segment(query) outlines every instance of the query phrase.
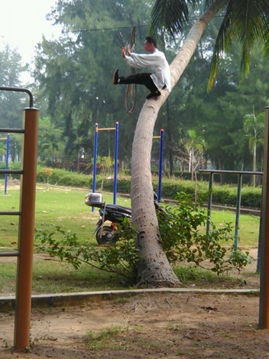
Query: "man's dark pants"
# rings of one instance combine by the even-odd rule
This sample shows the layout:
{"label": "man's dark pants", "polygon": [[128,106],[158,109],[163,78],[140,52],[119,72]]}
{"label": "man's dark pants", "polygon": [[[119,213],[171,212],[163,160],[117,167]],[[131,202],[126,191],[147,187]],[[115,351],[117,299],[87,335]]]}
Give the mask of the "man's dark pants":
{"label": "man's dark pants", "polygon": [[120,75],[118,84],[138,84],[145,85],[151,92],[152,93],[159,93],[159,91],[157,87],[155,85],[153,81],[150,76],[152,74],[150,73],[138,73],[136,74],[130,75],[126,77],[121,76]]}

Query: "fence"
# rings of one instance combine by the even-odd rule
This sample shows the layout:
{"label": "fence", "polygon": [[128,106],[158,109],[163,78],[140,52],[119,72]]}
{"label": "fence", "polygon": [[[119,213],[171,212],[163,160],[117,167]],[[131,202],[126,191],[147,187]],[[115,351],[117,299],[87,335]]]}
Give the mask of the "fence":
{"label": "fence", "polygon": [[262,176],[264,172],[252,171],[243,171],[221,170],[211,170],[201,169],[199,172],[202,174],[209,174],[208,200],[207,207],[207,215],[206,234],[208,234],[210,230],[211,214],[213,194],[213,186],[214,174],[230,174],[238,176],[237,187],[236,210],[235,222],[234,243],[234,249],[238,249],[239,227],[240,214],[241,206],[241,199],[242,181],[243,175],[258,176]]}

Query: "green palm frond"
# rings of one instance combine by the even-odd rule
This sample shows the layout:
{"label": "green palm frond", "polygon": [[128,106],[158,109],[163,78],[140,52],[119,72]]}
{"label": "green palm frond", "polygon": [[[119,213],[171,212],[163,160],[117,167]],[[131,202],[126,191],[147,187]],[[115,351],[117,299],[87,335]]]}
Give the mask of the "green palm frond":
{"label": "green palm frond", "polygon": [[227,6],[226,11],[216,41],[212,61],[211,70],[208,87],[210,88],[214,85],[221,58],[224,53],[229,53],[232,45],[236,40],[242,45],[241,68],[243,73],[247,73],[249,71],[250,63],[250,57],[253,46],[257,41],[262,41],[263,44],[268,44],[268,50],[269,48],[269,42],[268,38],[269,30],[269,0],[229,0]]}
{"label": "green palm frond", "polygon": [[198,2],[197,0],[156,0],[152,10],[151,16],[152,20],[151,23],[151,32],[156,34],[157,29],[165,28],[172,36],[181,31],[186,23],[188,22],[189,14],[189,6],[194,4]]}

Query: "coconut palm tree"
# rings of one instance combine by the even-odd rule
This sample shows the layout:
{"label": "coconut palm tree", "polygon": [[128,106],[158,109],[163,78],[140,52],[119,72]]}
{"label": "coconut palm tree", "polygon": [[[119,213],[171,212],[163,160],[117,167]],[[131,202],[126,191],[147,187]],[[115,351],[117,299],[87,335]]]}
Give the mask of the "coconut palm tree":
{"label": "coconut palm tree", "polygon": [[[263,144],[264,136],[264,117],[262,112],[260,115],[256,116],[255,112],[253,107],[253,113],[249,114],[246,114],[244,117],[243,129],[248,139],[249,145],[249,149],[251,152],[253,157],[252,164],[252,171],[255,172],[257,171],[257,147],[262,145]],[[256,177],[254,174],[252,177],[252,183],[255,188],[256,182]]]}
{"label": "coconut palm tree", "polygon": [[[131,191],[133,219],[139,234],[136,242],[141,255],[141,259],[138,268],[138,284],[143,285],[153,286],[168,285],[179,285],[179,281],[172,270],[162,248],[157,219],[153,202],[153,193],[150,163],[153,131],[159,110],[169,96],[165,90],[158,100],[148,100],[144,103],[138,119],[133,142],[132,153],[132,174]],[[185,69],[188,65],[207,26],[214,17],[220,13],[223,17],[216,40],[212,61],[211,73],[208,86],[213,86],[216,80],[217,70],[222,57],[230,50],[234,41],[238,41],[242,47],[242,70],[245,72],[249,71],[250,55],[251,49],[255,42],[260,41],[269,50],[269,0],[204,0],[205,11],[192,26],[182,46],[170,66],[172,84],[172,88],[176,85]],[[157,30],[166,30],[174,36],[182,30],[189,19],[191,7],[203,2],[200,0],[156,0],[152,13],[152,29]]]}

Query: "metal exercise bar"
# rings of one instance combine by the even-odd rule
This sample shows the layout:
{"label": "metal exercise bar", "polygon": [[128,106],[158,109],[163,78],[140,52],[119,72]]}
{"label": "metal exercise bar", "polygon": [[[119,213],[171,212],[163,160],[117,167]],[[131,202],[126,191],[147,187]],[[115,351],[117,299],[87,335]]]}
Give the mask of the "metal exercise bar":
{"label": "metal exercise bar", "polygon": [[16,350],[23,350],[29,347],[30,341],[31,300],[32,288],[33,245],[34,237],[35,205],[36,172],[37,150],[37,132],[39,113],[37,109],[32,108],[24,109],[24,118],[25,128],[23,152],[23,174],[21,182],[20,217],[18,235],[18,251],[19,253],[17,266],[16,301],[14,336],[14,346]]}
{"label": "metal exercise bar", "polygon": [[[6,152],[5,165],[5,169],[8,170],[9,168],[9,163],[10,147],[10,136],[8,133],[6,140]],[[8,180],[8,174],[5,174],[4,187],[4,192],[5,196],[7,194]]]}
{"label": "metal exercise bar", "polygon": [[23,133],[26,131],[23,129],[17,129],[13,128],[15,129],[5,128],[0,128],[0,133]]}
{"label": "metal exercise bar", "polygon": [[262,222],[261,226],[262,228],[261,243],[260,248],[261,246],[260,265],[261,263],[260,272],[260,290],[259,313],[259,327],[262,329],[269,329],[269,167],[268,169],[269,159],[269,106],[265,108],[266,114],[265,118],[264,143],[264,159],[263,164],[264,168],[263,185],[263,195],[262,218]]}
{"label": "metal exercise bar", "polygon": [[118,169],[118,163],[119,145],[119,122],[116,122],[115,131],[115,135],[114,154],[114,172],[113,191],[113,203],[115,206],[117,199],[117,187]]}
{"label": "metal exercise bar", "polygon": [[0,250],[0,257],[17,257],[19,256],[19,252],[18,251],[14,252],[1,252]]}
{"label": "metal exercise bar", "polygon": [[19,211],[0,211],[0,215],[21,215],[21,212]]}
{"label": "metal exercise bar", "polygon": [[25,88],[21,88],[7,87],[0,87],[0,91],[18,92],[26,93],[29,97],[29,107],[32,108],[33,106],[33,96],[30,90],[29,90]]}
{"label": "metal exercise bar", "polygon": [[220,174],[226,174],[224,173],[231,174],[235,174],[252,175],[263,175],[263,172],[257,171],[245,171],[227,170],[216,170],[202,169],[198,171],[201,173],[205,173],[205,174],[209,173]]}
{"label": "metal exercise bar", "polygon": [[214,173],[211,172],[210,175],[209,180],[208,197],[207,215],[206,232],[207,236],[209,234],[210,228],[211,211],[212,203],[212,188],[214,177]]}
{"label": "metal exercise bar", "polygon": [[[114,171],[113,192],[113,204],[116,204],[117,196],[117,185],[118,169],[118,165],[119,143],[119,122],[115,122],[115,127],[99,128],[99,126],[97,122],[95,125],[94,140],[93,161],[93,169],[92,190],[94,192],[96,192],[96,188],[97,166],[98,152],[99,136],[99,132],[102,131],[115,131],[114,157]],[[92,206],[92,211],[94,211],[94,209]]]}
{"label": "metal exercise bar", "polygon": [[107,131],[114,130],[117,128],[113,127],[109,127],[111,128],[98,128],[98,131]]}
{"label": "metal exercise bar", "polygon": [[202,169],[198,171],[203,174],[209,174],[209,181],[208,196],[207,215],[206,234],[209,234],[210,229],[211,213],[212,205],[213,189],[212,191],[213,186],[213,182],[214,174],[224,174],[226,173],[231,174],[238,175],[237,191],[236,212],[235,224],[234,241],[234,248],[236,249],[238,246],[239,224],[241,201],[242,177],[244,175],[263,175],[263,172],[257,171],[245,171],[223,170],[212,170]]}
{"label": "metal exercise bar", "polygon": [[235,229],[234,238],[234,249],[236,250],[238,247],[239,229],[239,219],[240,215],[241,199],[242,180],[242,173],[239,173],[238,178],[237,190],[236,209]]}
{"label": "metal exercise bar", "polygon": [[162,128],[160,131],[160,136],[155,136],[155,138],[159,138],[160,140],[159,160],[159,165],[158,182],[158,194],[157,192],[158,198],[158,202],[160,202],[162,193],[162,184],[163,166],[163,158],[164,140],[164,131]]}
{"label": "metal exercise bar", "polygon": [[31,305],[32,277],[33,248],[34,230],[35,196],[36,174],[37,144],[37,124],[39,115],[39,111],[33,107],[33,95],[29,90],[24,88],[4,87],[0,87],[0,91],[23,92],[29,96],[29,108],[24,109],[24,129],[12,129],[6,128],[0,129],[0,133],[24,133],[23,160],[23,170],[11,170],[7,168],[0,171],[0,175],[17,174],[22,175],[21,188],[20,211],[10,211],[0,212],[0,215],[20,215],[18,235],[18,250],[11,252],[0,252],[0,257],[8,257],[13,256],[18,257],[17,268],[16,299],[15,321],[14,334],[14,350],[25,350],[30,345],[30,327]]}
{"label": "metal exercise bar", "polygon": [[3,174],[23,174],[23,170],[14,170],[6,169],[8,170],[4,169],[0,169],[0,175]]}

